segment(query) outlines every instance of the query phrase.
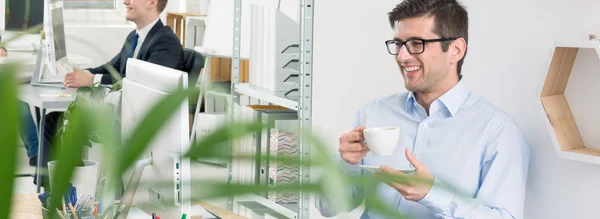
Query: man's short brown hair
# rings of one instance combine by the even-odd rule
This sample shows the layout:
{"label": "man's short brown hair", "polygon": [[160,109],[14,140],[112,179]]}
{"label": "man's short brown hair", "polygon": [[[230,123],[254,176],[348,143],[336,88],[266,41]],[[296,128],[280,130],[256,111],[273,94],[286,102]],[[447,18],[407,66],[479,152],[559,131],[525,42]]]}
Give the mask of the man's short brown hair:
{"label": "man's short brown hair", "polygon": [[157,7],[158,12],[161,13],[163,12],[166,7],[166,6],[168,2],[168,0],[158,0]]}
{"label": "man's short brown hair", "polygon": [[[462,5],[455,0],[404,0],[388,13],[390,25],[395,29],[398,22],[407,18],[413,18],[426,16],[433,17],[435,24],[433,32],[442,38],[463,38],[468,45],[468,16],[467,12]],[[447,51],[451,42],[442,42],[442,49],[445,53]],[[460,75],[462,66],[465,56],[458,63],[457,70],[460,77]]]}

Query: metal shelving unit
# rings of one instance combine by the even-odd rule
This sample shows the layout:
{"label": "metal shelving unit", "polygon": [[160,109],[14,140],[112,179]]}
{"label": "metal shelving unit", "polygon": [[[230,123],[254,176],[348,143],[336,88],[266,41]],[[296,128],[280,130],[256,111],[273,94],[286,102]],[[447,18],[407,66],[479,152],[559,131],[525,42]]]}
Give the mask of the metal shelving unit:
{"label": "metal shelving unit", "polygon": [[245,83],[241,83],[234,86],[234,91],[239,94],[249,96],[253,98],[265,101],[275,105],[281,106],[289,109],[297,111],[298,109],[298,97],[286,97],[284,92],[276,92],[265,89],[252,85]]}
{"label": "metal shelving unit", "polygon": [[[229,121],[233,121],[234,106],[240,104],[240,95],[249,96],[253,98],[290,109],[282,115],[287,119],[297,120],[299,129],[298,138],[298,147],[299,157],[303,162],[299,168],[298,183],[303,184],[310,182],[310,168],[307,163],[311,155],[310,146],[305,139],[305,133],[311,132],[312,122],[312,78],[313,30],[314,0],[300,0],[299,26],[300,30],[300,41],[282,53],[298,59],[298,70],[299,84],[298,91],[295,96],[288,95],[284,92],[275,92],[247,84],[240,83],[241,18],[242,8],[242,0],[232,0],[235,2],[234,13],[233,51],[231,81],[231,97],[227,104]],[[288,204],[282,205],[277,204],[257,195],[249,196],[251,199],[234,200],[242,206],[265,208],[278,214],[284,218],[304,219],[309,217],[310,194],[306,192],[299,192],[297,205],[292,206]],[[264,167],[268,168],[268,163],[260,160],[256,167],[257,175],[255,182],[263,184],[268,176],[268,171],[264,171]],[[234,177],[232,160],[228,160],[227,165],[229,173],[228,180],[231,184]],[[262,120],[261,114],[265,113],[270,117],[282,118],[281,115],[271,116],[270,112],[257,110],[257,119]],[[257,142],[257,154],[264,154],[269,148],[261,148],[260,138]],[[227,209],[233,210],[234,197],[229,197],[227,201]],[[228,150],[232,151],[233,143]]]}

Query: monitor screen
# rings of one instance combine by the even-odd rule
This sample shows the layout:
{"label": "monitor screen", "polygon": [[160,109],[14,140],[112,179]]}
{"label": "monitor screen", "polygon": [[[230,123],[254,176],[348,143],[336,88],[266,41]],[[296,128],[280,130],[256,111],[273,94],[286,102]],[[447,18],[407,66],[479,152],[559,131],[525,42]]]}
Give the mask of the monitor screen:
{"label": "monitor screen", "polygon": [[[173,114],[153,138],[141,159],[151,158],[153,165],[145,167],[140,175],[133,176],[125,173],[125,179],[129,179],[121,204],[128,206],[135,205],[148,214],[155,213],[163,218],[180,218],[183,213],[190,213],[190,160],[182,158],[183,154],[189,150],[189,112],[187,98]],[[126,140],[130,136],[150,110],[154,106],[162,99],[169,95],[174,93],[181,89],[188,89],[187,73],[148,62],[131,58],[126,62],[127,76],[122,79],[121,129],[122,139]]]}
{"label": "monitor screen", "polygon": [[44,0],[4,0],[5,8],[5,29],[9,31],[24,31],[37,25],[42,25],[43,21],[44,11]]}
{"label": "monitor screen", "polygon": [[63,58],[67,56],[66,45],[65,34],[63,18],[63,7],[59,7],[51,10],[52,15],[53,35],[54,42],[55,56],[55,60],[58,61]]}

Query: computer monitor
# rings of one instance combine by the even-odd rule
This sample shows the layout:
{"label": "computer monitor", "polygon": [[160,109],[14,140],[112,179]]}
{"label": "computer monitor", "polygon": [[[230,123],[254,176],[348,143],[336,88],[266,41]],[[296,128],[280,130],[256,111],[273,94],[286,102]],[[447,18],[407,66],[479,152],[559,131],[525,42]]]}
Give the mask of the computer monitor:
{"label": "computer monitor", "polygon": [[49,72],[62,80],[65,74],[73,71],[73,66],[69,62],[67,58],[67,48],[65,36],[63,13],[63,1],[48,4],[47,16],[48,18],[45,23],[46,43],[48,44],[46,48],[47,50]]}
{"label": "computer monitor", "polygon": [[54,41],[55,58],[57,61],[66,57],[67,57],[66,46],[65,33],[63,17],[63,12],[62,7],[58,7],[51,10],[52,16],[53,37]]}
{"label": "computer monitor", "polygon": [[3,20],[0,24],[0,32],[10,31],[15,32],[23,32],[30,28],[43,23],[44,19],[44,0],[3,0],[4,4],[0,4],[0,12],[3,16]]}
{"label": "computer monitor", "polygon": [[[153,139],[148,149],[140,160],[151,160],[151,166],[137,165],[144,169],[139,176],[131,177],[128,182],[121,203],[128,206],[132,204],[149,214],[155,213],[162,218],[181,218],[183,213],[190,214],[190,160],[182,158],[183,154],[189,150],[189,113],[187,97]],[[121,117],[123,138],[127,138],[131,132],[141,121],[147,113],[158,101],[169,94],[181,89],[187,89],[188,83],[187,73],[148,62],[130,58],[127,62],[127,77],[123,79],[122,92]],[[126,218],[127,210],[121,214],[120,218]],[[164,182],[170,182],[166,188]],[[124,176],[126,182],[129,176]]]}
{"label": "computer monitor", "polygon": [[44,20],[44,9],[45,7],[44,0],[2,0],[0,4],[0,13],[3,17],[0,17],[0,29],[1,39],[4,43],[8,39],[13,38],[17,34],[21,35],[15,40],[3,46],[10,52],[35,52],[39,47],[39,42],[40,40],[39,33],[35,33],[22,35],[25,31],[43,24]]}

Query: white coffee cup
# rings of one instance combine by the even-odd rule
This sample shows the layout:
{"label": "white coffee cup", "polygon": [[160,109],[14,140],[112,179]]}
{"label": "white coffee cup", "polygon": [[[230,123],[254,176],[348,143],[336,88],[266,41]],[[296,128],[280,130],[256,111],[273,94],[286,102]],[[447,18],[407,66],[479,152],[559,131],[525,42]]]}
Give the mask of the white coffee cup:
{"label": "white coffee cup", "polygon": [[394,151],[397,145],[399,138],[400,131],[398,127],[377,127],[373,128],[369,128],[362,131],[365,138],[365,144],[375,156],[387,156],[391,155]]}

